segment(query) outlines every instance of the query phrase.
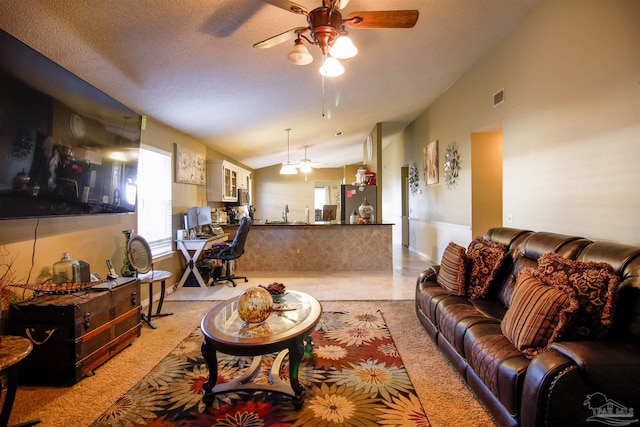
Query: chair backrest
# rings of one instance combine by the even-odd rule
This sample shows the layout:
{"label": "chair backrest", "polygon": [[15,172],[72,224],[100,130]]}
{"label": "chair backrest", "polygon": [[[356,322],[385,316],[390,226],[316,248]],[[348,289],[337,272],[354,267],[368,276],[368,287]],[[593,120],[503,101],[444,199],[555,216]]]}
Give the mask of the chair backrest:
{"label": "chair backrest", "polygon": [[235,255],[235,258],[239,258],[244,252],[244,248],[247,236],[250,228],[251,223],[248,217],[243,217],[240,224],[233,241],[230,246],[230,247]]}

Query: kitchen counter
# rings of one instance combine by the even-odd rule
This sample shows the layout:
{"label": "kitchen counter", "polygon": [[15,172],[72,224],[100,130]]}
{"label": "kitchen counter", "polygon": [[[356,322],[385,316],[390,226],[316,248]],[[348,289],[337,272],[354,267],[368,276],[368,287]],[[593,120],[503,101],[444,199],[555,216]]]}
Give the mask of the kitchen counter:
{"label": "kitchen counter", "polygon": [[[296,223],[256,223],[251,225],[245,246],[245,254],[236,261],[236,268],[241,271],[392,271],[392,224],[341,224],[319,223],[312,224]],[[238,226],[224,225],[223,230],[233,236]]]}

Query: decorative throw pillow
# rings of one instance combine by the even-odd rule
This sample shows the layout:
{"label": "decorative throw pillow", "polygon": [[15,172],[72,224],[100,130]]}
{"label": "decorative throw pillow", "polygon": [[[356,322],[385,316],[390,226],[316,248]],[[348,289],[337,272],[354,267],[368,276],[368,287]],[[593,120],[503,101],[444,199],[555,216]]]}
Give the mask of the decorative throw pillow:
{"label": "decorative throw pillow", "polygon": [[436,282],[451,295],[464,296],[466,292],[466,263],[465,248],[450,241],[443,254],[439,272]]}
{"label": "decorative throw pillow", "polygon": [[573,289],[567,286],[561,287],[549,286],[539,277],[539,273],[528,267],[519,274],[510,305],[501,323],[502,332],[525,357],[531,358],[549,347],[551,343],[561,337],[568,328],[573,314],[578,311],[578,303]]}
{"label": "decorative throw pillow", "polygon": [[468,260],[469,276],[469,286],[466,293],[473,299],[478,299],[486,297],[490,289],[490,287],[506,255],[506,246],[490,241],[481,237],[477,237],[468,246],[466,255]]}
{"label": "decorative throw pillow", "polygon": [[566,338],[573,340],[590,340],[604,337],[612,323],[616,300],[617,290],[620,280],[610,265],[606,263],[586,262],[581,262],[564,258],[551,251],[538,259],[538,270],[544,275],[543,279],[552,278],[555,283],[562,282],[575,289],[580,308],[576,316],[575,326]]}

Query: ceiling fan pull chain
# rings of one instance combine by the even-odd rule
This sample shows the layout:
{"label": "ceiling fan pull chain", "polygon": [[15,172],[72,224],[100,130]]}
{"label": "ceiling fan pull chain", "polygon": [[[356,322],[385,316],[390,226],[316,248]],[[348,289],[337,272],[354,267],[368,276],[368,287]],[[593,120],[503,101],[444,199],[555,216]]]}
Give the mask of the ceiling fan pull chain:
{"label": "ceiling fan pull chain", "polygon": [[325,76],[323,75],[321,76],[322,82],[322,117],[325,117]]}

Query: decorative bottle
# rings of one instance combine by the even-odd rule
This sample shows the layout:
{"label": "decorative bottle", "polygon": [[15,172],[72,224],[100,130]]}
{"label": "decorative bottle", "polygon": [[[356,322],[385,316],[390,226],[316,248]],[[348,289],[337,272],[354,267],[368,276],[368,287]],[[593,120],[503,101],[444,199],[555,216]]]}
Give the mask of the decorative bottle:
{"label": "decorative bottle", "polygon": [[362,219],[362,223],[365,223],[370,224],[374,222],[374,211],[373,206],[371,206],[366,198],[365,198],[362,204],[360,205],[359,210],[360,216]]}
{"label": "decorative bottle", "polygon": [[56,284],[71,283],[80,283],[80,265],[78,261],[71,258],[68,252],[64,252],[62,258],[57,262],[53,264],[53,279]]}
{"label": "decorative bottle", "polygon": [[354,209],[350,216],[350,224],[357,224],[358,222],[359,215],[357,210],[355,209]]}
{"label": "decorative bottle", "polygon": [[131,277],[135,276],[135,272],[129,262],[128,254],[127,254],[129,242],[133,233],[133,230],[122,230],[125,237],[125,253],[123,261],[123,265],[121,269],[121,276],[126,277]]}

